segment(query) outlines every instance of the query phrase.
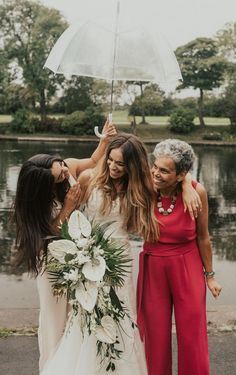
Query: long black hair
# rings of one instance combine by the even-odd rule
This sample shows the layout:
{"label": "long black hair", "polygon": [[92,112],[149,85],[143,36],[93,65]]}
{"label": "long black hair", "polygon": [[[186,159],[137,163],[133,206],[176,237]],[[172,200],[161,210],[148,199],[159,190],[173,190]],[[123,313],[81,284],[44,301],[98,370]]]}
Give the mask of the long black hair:
{"label": "long black hair", "polygon": [[55,234],[52,225],[52,219],[53,207],[56,199],[63,203],[65,195],[69,187],[67,179],[60,183],[55,183],[54,177],[51,171],[52,164],[57,161],[61,162],[63,161],[58,155],[38,154],[27,160],[22,166],[19,175],[17,184],[16,195],[14,204],[13,219],[16,225],[16,243],[17,251],[15,259],[17,266],[24,262],[27,265],[28,271],[37,275],[42,263],[42,252],[45,237]]}

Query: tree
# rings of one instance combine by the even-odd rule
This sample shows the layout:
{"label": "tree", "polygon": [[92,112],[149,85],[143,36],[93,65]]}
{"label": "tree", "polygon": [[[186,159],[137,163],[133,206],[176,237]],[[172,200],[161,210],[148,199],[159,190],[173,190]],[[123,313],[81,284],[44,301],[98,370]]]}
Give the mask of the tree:
{"label": "tree", "polygon": [[8,60],[12,62],[16,62],[22,71],[22,79],[23,83],[31,93],[34,102],[39,104],[41,117],[42,122],[46,116],[46,106],[50,99],[55,93],[58,87],[58,83],[62,81],[62,77],[55,77],[53,73],[43,69],[44,64],[51,49],[55,42],[67,26],[59,11],[48,8],[32,1],[24,0],[6,0],[0,7],[0,34],[2,41],[4,50],[6,51]]}
{"label": "tree", "polygon": [[226,88],[224,96],[224,105],[226,113],[230,120],[231,128],[231,132],[236,133],[236,71],[231,77],[228,85]]}
{"label": "tree", "polygon": [[151,84],[147,86],[146,86],[144,90],[143,91],[142,96],[136,97],[130,108],[130,112],[129,110],[130,115],[148,116],[161,115],[163,110],[164,96],[164,92],[159,88],[157,84]]}
{"label": "tree", "polygon": [[176,55],[180,64],[183,80],[183,82],[178,89],[190,87],[200,90],[200,95],[198,101],[198,114],[201,128],[205,127],[203,116],[203,111],[204,91],[209,91],[220,86],[221,85],[226,67],[226,62],[222,57],[218,56],[218,50],[216,42],[212,39],[208,38],[198,38],[183,46],[179,47],[176,51]]}
{"label": "tree", "polygon": [[143,102],[144,94],[144,86],[145,86],[150,82],[148,81],[127,81],[126,84],[131,85],[135,85],[139,86],[140,90],[140,96],[138,100],[139,105],[138,103],[141,113],[142,119],[141,124],[147,124],[145,117],[144,100]]}
{"label": "tree", "polygon": [[236,63],[236,22],[234,23],[227,23],[223,29],[218,31],[216,35],[216,39],[221,55],[225,57],[228,61],[235,63]]}
{"label": "tree", "polygon": [[93,79],[86,77],[79,77],[73,76],[70,80],[66,81],[63,95],[60,99],[60,104],[61,110],[65,113],[71,113],[75,111],[84,111],[87,107],[92,105],[93,103],[91,98],[93,85]]}
{"label": "tree", "polygon": [[6,104],[5,96],[6,88],[8,85],[9,81],[9,77],[8,62],[6,58],[5,54],[3,50],[0,50],[0,113],[5,113],[5,102]]}

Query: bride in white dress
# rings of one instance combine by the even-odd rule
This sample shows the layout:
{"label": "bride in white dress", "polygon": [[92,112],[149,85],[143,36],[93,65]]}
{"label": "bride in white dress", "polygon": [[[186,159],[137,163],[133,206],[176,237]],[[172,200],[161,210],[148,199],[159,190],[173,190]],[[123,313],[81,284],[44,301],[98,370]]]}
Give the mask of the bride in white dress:
{"label": "bride in white dress", "polygon": [[[82,174],[79,179],[84,193],[84,199],[85,205],[84,212],[89,219],[94,220],[99,224],[113,222],[107,229],[107,234],[121,243],[126,245],[127,253],[131,258],[131,250],[128,240],[128,231],[135,231],[145,238],[153,239],[157,238],[157,226],[153,214],[153,195],[151,179],[146,151],[141,142],[136,137],[129,135],[120,135],[115,137],[108,146],[105,157],[101,166],[92,178],[90,172]],[[57,347],[53,356],[49,359],[39,375],[107,375],[106,367],[101,365],[100,358],[97,354],[96,339],[92,334],[83,336],[80,330],[79,317],[70,316],[63,336]],[[119,340],[122,352],[121,358],[115,361],[115,375],[147,375],[143,345],[140,340],[138,329],[133,329],[127,317],[122,323],[122,328]],[[126,276],[124,287],[118,289],[117,293],[119,297],[125,304],[133,321],[136,322],[135,294],[132,276],[132,271]]]}

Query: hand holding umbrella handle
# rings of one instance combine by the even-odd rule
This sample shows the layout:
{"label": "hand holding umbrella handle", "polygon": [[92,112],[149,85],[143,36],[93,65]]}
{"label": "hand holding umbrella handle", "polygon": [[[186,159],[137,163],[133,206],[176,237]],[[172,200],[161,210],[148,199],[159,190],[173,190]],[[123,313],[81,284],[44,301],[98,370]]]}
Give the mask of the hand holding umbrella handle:
{"label": "hand holding umbrella handle", "polygon": [[[95,126],[94,128],[94,132],[97,137],[101,139],[102,138],[106,138],[106,135],[105,134],[101,134],[99,131],[98,126]],[[112,113],[109,113],[108,115],[108,119],[109,123],[112,123]]]}

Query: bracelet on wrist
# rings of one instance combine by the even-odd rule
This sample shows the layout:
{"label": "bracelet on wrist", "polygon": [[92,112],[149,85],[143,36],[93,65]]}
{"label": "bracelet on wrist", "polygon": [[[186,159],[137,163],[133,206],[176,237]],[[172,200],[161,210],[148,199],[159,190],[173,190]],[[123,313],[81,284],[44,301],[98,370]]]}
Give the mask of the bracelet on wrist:
{"label": "bracelet on wrist", "polygon": [[209,271],[211,272],[204,271],[204,274],[206,278],[211,278],[215,276],[215,272],[213,271]]}

